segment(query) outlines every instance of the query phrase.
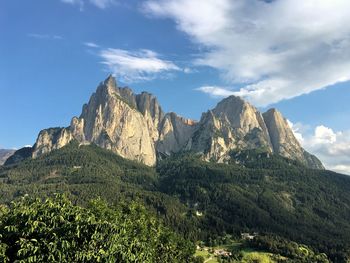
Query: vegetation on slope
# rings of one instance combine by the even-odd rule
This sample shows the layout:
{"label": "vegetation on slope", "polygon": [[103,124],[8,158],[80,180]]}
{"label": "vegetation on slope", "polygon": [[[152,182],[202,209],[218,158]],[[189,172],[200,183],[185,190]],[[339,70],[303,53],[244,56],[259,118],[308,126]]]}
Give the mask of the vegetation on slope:
{"label": "vegetation on slope", "polygon": [[94,146],[80,146],[74,142],[65,147],[33,160],[27,159],[19,163],[0,168],[0,202],[7,203],[27,193],[33,196],[44,197],[53,193],[66,193],[73,203],[86,206],[91,198],[101,197],[111,204],[139,202],[155,215],[159,215],[166,224],[188,239],[195,241],[202,240],[212,245],[227,233],[239,237],[241,232],[258,232],[261,236],[265,233],[274,234],[285,240],[293,240],[307,245],[317,253],[325,252],[334,262],[344,262],[350,256],[350,178],[328,171],[308,169],[298,163],[273,155],[267,155],[262,152],[247,152],[233,153],[233,161],[229,164],[220,164],[201,161],[199,157],[188,153],[178,155],[161,161],[155,169],[122,158],[110,152]]}
{"label": "vegetation on slope", "polygon": [[325,252],[340,262],[349,257],[350,241],[350,178],[346,176],[327,171],[306,169],[303,165],[288,163],[282,158],[275,156],[270,157],[263,163],[269,163],[270,169],[261,166],[261,158],[256,164],[252,161],[249,169],[236,164],[230,165],[204,162],[192,155],[182,155],[164,161],[158,167],[160,178],[159,187],[161,191],[173,196],[178,196],[182,202],[189,205],[199,220],[197,226],[202,231],[198,231],[199,239],[214,239],[224,233],[256,232],[261,233],[274,233],[282,237],[309,245],[321,252]]}

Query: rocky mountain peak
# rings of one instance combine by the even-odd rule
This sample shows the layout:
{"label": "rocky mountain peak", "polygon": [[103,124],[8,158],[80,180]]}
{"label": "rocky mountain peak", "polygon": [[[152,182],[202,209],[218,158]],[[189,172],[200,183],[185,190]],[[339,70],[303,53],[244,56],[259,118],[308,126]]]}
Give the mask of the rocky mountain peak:
{"label": "rocky mountain peak", "polygon": [[231,127],[241,129],[245,134],[255,128],[260,128],[264,131],[266,130],[263,124],[262,117],[259,111],[253,106],[239,97],[235,96],[230,96],[220,101],[217,105],[213,110],[214,115],[219,118],[225,118],[229,123]]}
{"label": "rocky mountain peak", "polygon": [[323,169],[322,163],[314,156],[305,151],[302,147],[299,142],[294,135],[292,130],[287,121],[279,111],[273,108],[266,111],[268,112],[263,113],[263,117],[269,132],[270,138],[272,144],[273,150],[275,153],[288,158],[291,159],[297,160],[306,165],[312,168]]}
{"label": "rocky mountain peak", "polygon": [[[110,75],[107,79],[99,84],[96,90],[96,92],[94,92],[90,98],[89,104],[90,103],[99,104],[104,103],[112,99],[119,94],[118,92],[118,88],[116,82],[113,77],[113,76]],[[84,107],[88,105],[86,104],[85,103]]]}
{"label": "rocky mountain peak", "polygon": [[161,119],[164,117],[164,113],[156,97],[153,95],[147,92],[143,92],[140,94],[136,95],[136,100],[137,106],[140,112],[144,114],[147,112],[153,117],[151,118],[157,118]]}
{"label": "rocky mountain peak", "polygon": [[289,145],[292,144],[294,148],[301,148],[300,144],[295,137],[285,118],[283,117],[281,113],[274,108],[273,108],[262,114],[264,119],[264,120],[268,128],[271,140],[272,145],[275,152],[279,153],[284,152],[289,152],[284,150],[285,145]]}
{"label": "rocky mountain peak", "polygon": [[117,88],[117,84],[115,79],[111,73],[105,80],[103,83],[105,86],[109,87],[113,87],[115,89]]}
{"label": "rocky mountain peak", "polygon": [[228,115],[233,119],[238,118],[241,113],[248,107],[250,106],[249,104],[239,97],[232,95],[220,101],[213,110],[213,113],[217,116],[224,114]]}
{"label": "rocky mountain peak", "polygon": [[202,115],[201,119],[193,136],[188,147],[197,152],[203,152],[205,159],[223,162],[229,158],[230,151],[237,149],[248,149],[263,148],[271,152],[273,151],[266,125],[260,112],[253,106],[239,97],[235,96],[229,96],[218,103],[215,108]]}
{"label": "rocky mountain peak", "polygon": [[[180,119],[174,118],[170,119],[167,128],[164,127],[165,114],[159,104],[156,97],[149,93],[134,94],[130,88],[126,87],[122,88],[118,87],[114,77],[110,75],[106,80],[99,85],[95,93],[93,93],[88,103],[84,105],[80,117],[73,117],[69,127],[63,128],[46,129],[40,132],[33,150],[33,157],[36,157],[51,151],[51,150],[60,148],[74,140],[84,144],[93,143],[103,148],[109,149],[126,158],[139,161],[148,165],[154,165],[156,162],[156,156],[158,152],[171,152],[178,151],[188,139],[190,132],[187,126],[191,121],[181,123]],[[162,137],[161,147],[157,149],[160,136]],[[176,138],[174,141],[169,138]]]}
{"label": "rocky mountain peak", "polygon": [[308,153],[301,147],[284,117],[277,110],[272,109],[262,114],[253,106],[239,97],[230,96],[219,102],[215,108],[204,113],[199,122],[184,118],[173,112],[164,113],[156,97],[150,93],[144,92],[136,94],[128,87],[118,87],[115,78],[111,75],[99,85],[95,93],[93,93],[88,103],[84,105],[80,117],[73,117],[69,127],[46,129],[40,132],[37,141],[33,148],[33,158],[62,147],[73,140],[83,143],[93,143],[99,146],[113,151],[125,158],[139,161],[148,165],[154,165],[158,157],[166,156],[179,151],[188,150],[198,153],[202,153],[204,159],[224,162],[229,158],[232,150],[257,149],[263,149],[271,153],[275,153],[291,159],[297,160],[312,168],[322,168],[322,164],[313,156]]}

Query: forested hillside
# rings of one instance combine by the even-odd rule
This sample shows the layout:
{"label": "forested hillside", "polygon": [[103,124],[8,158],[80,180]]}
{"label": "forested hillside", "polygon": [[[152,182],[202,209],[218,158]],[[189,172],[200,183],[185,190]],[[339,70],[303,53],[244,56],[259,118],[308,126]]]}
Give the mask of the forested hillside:
{"label": "forested hillside", "polygon": [[88,146],[80,146],[74,142],[65,147],[33,160],[28,159],[18,163],[0,168],[0,194],[1,202],[7,204],[12,200],[25,194],[42,197],[56,193],[66,193],[73,203],[86,206],[92,198],[100,197],[115,205],[119,203],[129,204],[134,201],[146,207],[151,214],[160,216],[165,224],[192,241],[202,241],[214,243],[227,233],[239,237],[241,232],[256,232],[260,235],[273,234],[283,239],[295,241],[308,245],[317,252],[325,252],[334,262],[344,262],[349,255],[350,241],[350,179],[346,176],[327,171],[308,169],[294,161],[257,151],[232,153],[232,164],[220,164],[200,161],[200,157],[189,153],[179,154],[159,162],[155,169],[121,158],[113,153],[92,145]]}
{"label": "forested hillside", "polygon": [[203,162],[193,155],[183,155],[176,158],[168,159],[158,166],[160,177],[159,187],[161,191],[180,198],[182,202],[188,204],[194,214],[200,214],[199,219],[200,228],[207,230],[200,233],[201,238],[206,238],[226,233],[238,233],[244,231],[250,231],[274,233],[289,239],[310,245],[335,257],[339,257],[338,252],[349,253],[350,243],[350,178],[346,176],[327,171],[307,169],[300,164],[275,156],[263,157],[265,154],[254,154],[252,158],[246,158],[246,153],[242,153],[247,168],[236,164],[229,165]]}

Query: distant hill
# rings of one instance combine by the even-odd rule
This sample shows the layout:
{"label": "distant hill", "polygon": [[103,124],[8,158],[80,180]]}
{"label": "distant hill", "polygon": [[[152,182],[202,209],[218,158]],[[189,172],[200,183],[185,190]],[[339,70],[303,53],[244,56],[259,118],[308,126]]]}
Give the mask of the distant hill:
{"label": "distant hill", "polygon": [[138,200],[154,213],[162,217],[166,224],[185,236],[193,240],[214,240],[225,234],[240,236],[240,232],[254,232],[271,234],[308,245],[317,252],[324,252],[335,262],[345,262],[345,258],[350,257],[350,177],[325,170],[308,169],[302,163],[260,150],[231,152],[231,163],[225,164],[202,161],[199,154],[191,153],[179,153],[160,161],[154,168],[120,157],[112,152],[93,145],[85,146],[73,141],[64,147],[33,159],[29,158],[14,164],[0,167],[0,203],[6,203],[26,193],[37,196],[46,196],[56,192],[66,192],[74,203],[85,205],[91,198],[100,196],[111,203],[126,202]]}
{"label": "distant hill", "polygon": [[32,156],[32,151],[33,151],[32,147],[24,147],[20,149],[15,151],[4,163],[4,165],[9,165],[17,163],[22,161],[28,158],[31,158]]}
{"label": "distant hill", "polygon": [[15,150],[5,149],[0,149],[0,165],[3,165],[8,158],[15,152]]}

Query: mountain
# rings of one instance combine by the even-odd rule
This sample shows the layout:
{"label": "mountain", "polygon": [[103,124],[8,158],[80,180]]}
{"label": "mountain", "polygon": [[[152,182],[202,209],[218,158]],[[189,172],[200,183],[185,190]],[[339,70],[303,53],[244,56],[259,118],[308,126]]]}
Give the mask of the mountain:
{"label": "mountain", "polygon": [[88,103],[84,105],[80,117],[73,117],[70,126],[65,128],[50,128],[41,131],[34,146],[32,157],[35,158],[56,149],[63,147],[73,140],[77,140],[80,144],[88,144],[93,143],[103,148],[110,150],[130,160],[135,160],[150,166],[154,166],[159,159],[181,151],[190,151],[202,154],[203,159],[218,162],[227,162],[230,158],[231,151],[263,148],[266,152],[273,153],[298,161],[310,168],[323,169],[322,163],[314,156],[304,150],[295,137],[285,118],[277,110],[272,109],[262,114],[252,105],[238,97],[231,96],[223,100],[213,109],[203,114],[199,122],[181,117],[174,113],[164,113],[156,98],[151,94],[144,92],[140,94],[135,94],[128,88],[122,88],[118,87],[114,78],[110,76],[100,84]]}
{"label": "mountain", "polygon": [[[157,153],[165,153],[175,151],[181,149],[186,138],[191,132],[194,122],[180,117],[173,113],[165,114],[154,96],[145,92],[136,95],[128,88],[121,88],[117,87],[115,79],[111,76],[98,86],[97,90],[91,97],[88,103],[84,105],[80,117],[74,117],[71,122],[70,126],[66,128],[56,128],[46,129],[40,132],[33,151],[33,157],[35,158],[54,149],[59,149],[74,139],[83,144],[93,143],[103,148],[111,150],[121,156],[129,159],[138,161],[151,166],[155,164]],[[159,151],[156,150],[159,144]]]}
{"label": "mountain", "polygon": [[[221,239],[226,233],[238,238],[242,232],[268,234],[308,245],[316,251],[326,253],[333,262],[347,262],[340,259],[350,258],[350,177],[329,171],[307,168],[299,162],[276,155],[271,155],[261,150],[243,150],[235,152],[230,162],[226,164],[204,161],[198,154],[186,153],[178,153],[159,161],[155,167],[150,167],[135,161],[122,158],[113,152],[94,145],[83,145],[74,140],[65,146],[33,159],[29,158],[14,164],[0,167],[0,203],[7,203],[26,194],[35,197],[43,197],[58,193],[66,193],[73,202],[82,205],[88,205],[91,198],[100,197],[112,204],[138,202],[163,219],[166,224],[189,239],[210,242]],[[290,262],[328,262],[308,260]]]}
{"label": "mountain", "polygon": [[4,149],[0,149],[0,165],[3,165],[8,158],[16,151],[14,150]]}
{"label": "mountain", "polygon": [[221,162],[230,157],[230,152],[240,150],[259,149],[298,161],[311,168],[323,169],[322,163],[314,156],[305,151],[295,137],[285,118],[275,109],[271,109],[262,114],[252,105],[238,97],[232,96],[224,99],[213,109],[203,114],[196,130],[189,142],[188,148],[196,152],[203,152],[206,160],[213,160]]}
{"label": "mountain", "polygon": [[31,147],[24,147],[20,149],[13,152],[13,154],[8,158],[7,159],[4,163],[4,165],[10,165],[21,162],[22,161],[28,158],[31,158],[32,156],[33,148]]}

